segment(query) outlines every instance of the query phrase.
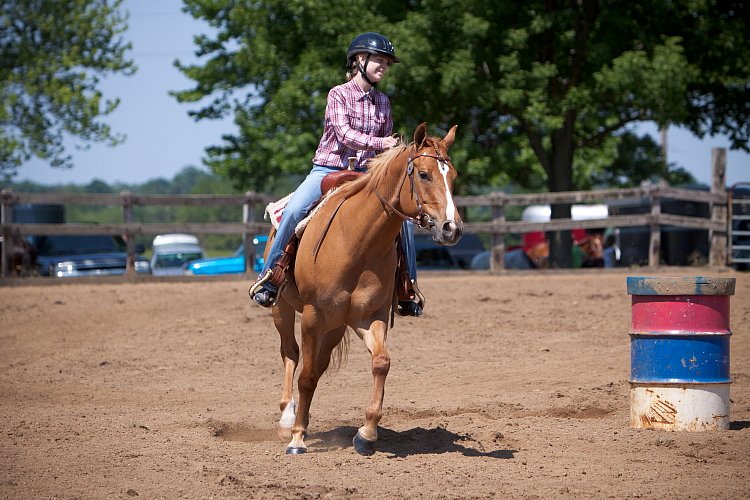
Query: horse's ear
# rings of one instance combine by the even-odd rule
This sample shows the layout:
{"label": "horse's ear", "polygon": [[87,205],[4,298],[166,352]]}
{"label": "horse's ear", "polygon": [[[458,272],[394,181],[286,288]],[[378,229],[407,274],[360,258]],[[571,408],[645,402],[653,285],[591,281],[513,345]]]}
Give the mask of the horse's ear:
{"label": "horse's ear", "polygon": [[417,147],[422,147],[423,143],[427,137],[427,122],[422,122],[416,129],[414,135],[414,142]]}
{"label": "horse's ear", "polygon": [[455,138],[455,133],[458,125],[454,125],[449,131],[447,135],[443,138],[441,142],[443,143],[446,149],[446,150],[450,148],[453,143]]}

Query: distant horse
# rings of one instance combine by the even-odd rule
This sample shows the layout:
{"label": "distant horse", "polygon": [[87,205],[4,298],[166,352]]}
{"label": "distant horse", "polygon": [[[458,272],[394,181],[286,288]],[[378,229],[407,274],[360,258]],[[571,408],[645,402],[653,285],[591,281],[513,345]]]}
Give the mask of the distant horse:
{"label": "distant horse", "polygon": [[36,250],[32,244],[22,237],[20,230],[17,229],[11,233],[10,237],[6,242],[7,268],[11,276],[19,277],[20,276],[31,276],[35,274],[36,270],[36,263],[37,255]]}
{"label": "distant horse", "polygon": [[[443,139],[427,136],[427,125],[423,123],[416,128],[413,143],[406,145],[402,143],[376,157],[370,162],[367,173],[337,189],[325,199],[307,225],[298,247],[295,266],[273,309],[273,319],[281,340],[281,356],[285,369],[281,402],[280,435],[291,437],[286,454],[306,453],[304,439],[309,421],[310,405],[319,379],[329,366],[335,348],[345,346],[346,327],[351,327],[369,350],[372,359],[373,391],[365,415],[365,422],[353,439],[354,449],[362,455],[373,455],[378,423],[381,419],[385,382],[390,366],[390,356],[385,342],[394,300],[397,260],[396,240],[404,220],[410,220],[430,230],[434,241],[443,245],[454,245],[461,237],[463,224],[452,198],[452,187],[457,174],[447,151],[455,140],[455,125]],[[293,401],[293,381],[301,350],[295,338],[295,311],[301,312],[301,331],[302,365],[298,380],[299,404]],[[272,243],[273,230],[266,247],[266,253]]]}

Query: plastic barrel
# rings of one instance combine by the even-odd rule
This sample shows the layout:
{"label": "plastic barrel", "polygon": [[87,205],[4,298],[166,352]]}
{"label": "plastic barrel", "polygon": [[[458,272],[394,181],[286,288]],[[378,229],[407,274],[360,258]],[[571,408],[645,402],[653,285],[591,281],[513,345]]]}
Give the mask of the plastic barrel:
{"label": "plastic barrel", "polygon": [[694,431],[729,429],[730,397],[730,296],[734,294],[736,280],[732,278],[688,277],[627,277],[627,289],[632,298],[630,341],[631,348],[630,395],[630,427]]}

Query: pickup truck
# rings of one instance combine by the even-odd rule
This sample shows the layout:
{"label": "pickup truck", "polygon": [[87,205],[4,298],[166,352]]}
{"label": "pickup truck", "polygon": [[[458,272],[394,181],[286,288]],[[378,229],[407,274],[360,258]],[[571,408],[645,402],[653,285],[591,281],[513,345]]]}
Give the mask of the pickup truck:
{"label": "pickup truck", "polygon": [[[30,237],[31,243],[35,247],[37,255],[36,261],[39,276],[66,277],[112,275],[120,275],[126,272],[127,255],[125,243],[121,237],[106,235],[44,235]],[[143,273],[150,273],[150,265],[148,260],[141,255],[144,250],[143,245],[139,244],[135,246],[137,254],[135,265],[136,272]]]}

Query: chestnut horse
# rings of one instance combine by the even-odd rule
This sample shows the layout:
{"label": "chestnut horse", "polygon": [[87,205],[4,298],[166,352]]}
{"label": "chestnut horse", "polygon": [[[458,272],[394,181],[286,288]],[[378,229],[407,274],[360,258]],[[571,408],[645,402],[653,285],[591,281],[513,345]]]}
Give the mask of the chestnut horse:
{"label": "chestnut horse", "polygon": [[[434,241],[442,245],[453,245],[461,238],[463,223],[452,199],[452,187],[457,174],[447,151],[455,140],[455,125],[444,138],[428,137],[426,124],[422,123],[416,129],[413,143],[406,145],[402,143],[371,160],[367,173],[335,190],[324,200],[311,218],[299,243],[294,270],[273,309],[274,324],[280,335],[282,360],[285,369],[280,407],[282,414],[279,424],[279,435],[291,438],[286,454],[306,453],[304,439],[309,421],[310,405],[319,379],[329,366],[334,349],[344,347],[347,327],[352,328],[371,354],[373,390],[365,415],[365,422],[353,439],[354,449],[362,455],[373,455],[378,423],[381,419],[385,382],[390,366],[390,357],[386,342],[389,320],[394,302],[397,256],[395,243],[404,220],[410,220],[430,230]],[[295,338],[295,311],[301,312],[301,335],[302,365],[298,379],[299,403],[292,398],[294,377],[301,349]],[[271,247],[271,237],[265,251]]]}

